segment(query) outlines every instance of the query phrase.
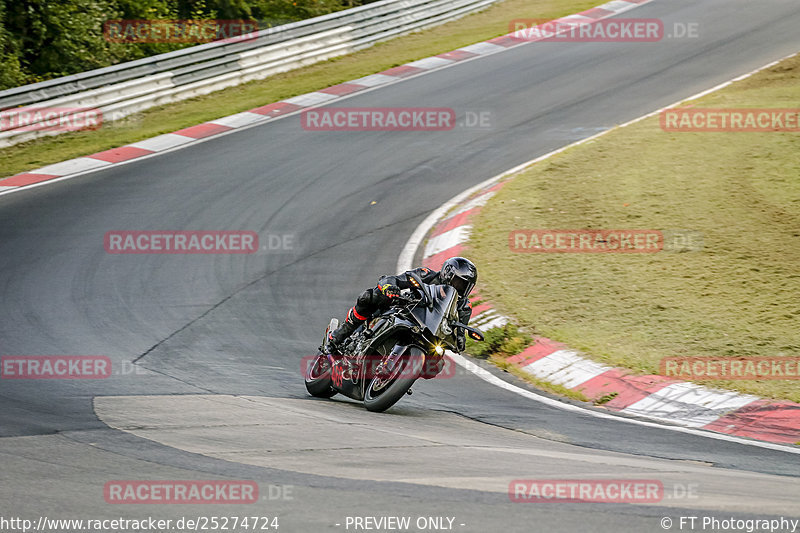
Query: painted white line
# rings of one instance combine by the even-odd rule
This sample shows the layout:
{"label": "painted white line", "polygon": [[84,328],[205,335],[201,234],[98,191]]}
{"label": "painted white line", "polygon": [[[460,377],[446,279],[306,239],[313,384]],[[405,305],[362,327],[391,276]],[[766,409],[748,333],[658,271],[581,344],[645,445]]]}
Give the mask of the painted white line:
{"label": "painted white line", "polygon": [[307,107],[314,106],[325,103],[338,98],[338,95],[320,92],[314,92],[301,95],[295,97],[283,100],[283,102]]}
{"label": "painted white line", "polygon": [[[503,179],[573,147],[581,145],[616,130],[641,121],[665,110],[676,107],[685,102],[691,101],[723,88],[733,83],[747,78],[761,71],[798,54],[795,52],[716,86],[624,123],[535,158],[488,179],[456,195],[429,214],[417,227],[409,238],[399,256],[396,268],[396,272],[404,272],[413,268],[416,252],[426,236],[437,223],[451,210],[476,193],[497,183]],[[520,388],[504,381],[457,354],[450,354],[456,362],[482,379],[500,387],[549,406],[573,412],[579,412],[600,418],[615,420],[621,422],[685,433],[758,447],[800,454],[800,449],[778,444],[749,440],[724,434],[677,426],[665,425],[659,423],[636,420],[605,413],[551,399]]]}
{"label": "painted white line", "polygon": [[[149,148],[144,144],[160,137],[172,136],[180,138],[185,137],[170,133],[150,139],[131,144],[125,146],[133,146],[155,151],[154,153],[123,161],[112,163],[116,166],[131,164],[165,153],[178,150],[191,144],[197,144],[206,142],[247,129],[259,126],[264,123],[256,122],[242,127],[221,132],[205,137],[195,139],[186,137],[187,141],[167,147]],[[426,70],[406,77],[396,77],[379,74],[370,75],[347,83],[365,85],[367,89],[353,93],[336,97],[341,100],[359,96],[386,85],[398,83],[436,71],[454,67],[462,64],[481,59],[489,54],[481,54],[432,70]],[[92,172],[97,169],[91,169],[82,171],[45,181],[2,191],[0,191],[0,196],[17,193],[31,189],[79,177]],[[302,113],[305,109],[300,109],[275,117],[268,117],[264,122],[283,119]],[[508,49],[504,47],[497,47],[496,53]],[[641,4],[631,5],[635,7],[643,5],[653,0],[648,0]],[[37,173],[39,169],[34,169],[26,172]]]}
{"label": "painted white line", "polygon": [[643,416],[676,422],[692,427],[702,427],[717,420],[728,412],[742,407],[752,402],[761,399],[755,396],[739,394],[734,392],[715,391],[692,383],[683,382],[670,385],[644,398],[620,411],[629,414]]}
{"label": "painted white line", "polygon": [[81,157],[69,160],[39,168],[30,172],[38,174],[47,174],[61,176],[78,172],[95,169],[111,165],[112,163],[88,157]]}
{"label": "painted white line", "polygon": [[404,272],[413,268],[414,256],[420,244],[429,231],[450,211],[460,205],[465,199],[470,197],[479,191],[490,187],[505,178],[520,172],[533,165],[576,146],[589,142],[606,134],[611,131],[631,125],[657,114],[667,109],[676,107],[684,103],[721,89],[736,81],[740,81],[798,54],[797,52],[779,59],[721,84],[639,117],[615,127],[604,130],[593,135],[532,159],[484,181],[458,194],[429,214],[415,230],[410,237],[400,254],[396,268],[397,272]]}
{"label": "painted white line", "polygon": [[490,54],[502,51],[508,49],[505,47],[486,42],[480,42],[460,48],[459,50],[471,53],[482,55]]}
{"label": "painted white line", "polygon": [[346,83],[361,85],[369,87],[377,87],[389,83],[395,82],[403,78],[381,74],[373,74]]}
{"label": "painted white line", "polygon": [[490,310],[479,315],[473,319],[470,319],[470,324],[482,330],[487,330],[496,327],[501,327],[509,322],[509,318],[498,314],[492,310]]}
{"label": "painted white line", "polygon": [[129,146],[150,150],[155,152],[159,152],[194,141],[195,139],[186,136],[170,133],[151,138],[128,145]]}
{"label": "painted white line", "polygon": [[516,386],[503,380],[464,357],[449,351],[446,354],[456,363],[485,381],[508,391],[557,409],[617,422],[627,423],[644,427],[667,430],[724,441],[791,453],[800,455],[800,449],[773,443],[750,440],[734,436],[691,428],[667,425],[657,422],[652,422],[623,417],[591,409],[543,396]]}
{"label": "painted white line", "polygon": [[505,177],[521,171],[538,160],[543,159],[567,149],[570,145],[513,168],[497,176],[488,179],[466,190],[452,198],[428,215],[412,234],[400,254],[396,268],[396,272],[404,272],[413,268],[414,258],[416,251],[427,234],[440,219],[452,209],[460,205],[462,201],[479,191],[489,187]]}
{"label": "painted white line", "polygon": [[633,3],[622,0],[614,0],[600,6],[599,7],[606,10],[612,11],[618,14],[631,9],[637,6],[638,4]]}
{"label": "painted white line", "polygon": [[[457,363],[489,382],[540,402],[561,409],[583,413],[591,416],[697,435],[715,439],[736,442],[748,445],[800,454],[799,450],[776,444],[748,440],[727,435],[630,419],[591,410],[543,397],[505,382],[459,355],[450,353]],[[412,269],[415,252],[424,237],[433,225],[449,210],[479,190],[490,186],[504,177],[514,174],[537,162],[575,146],[587,142],[607,133],[610,129],[531,160],[483,182],[459,194],[433,212],[417,227],[398,258],[398,272]],[[377,74],[346,82],[364,85],[371,88],[355,94],[346,95],[335,98],[345,99],[361,95],[382,85],[399,83],[434,71],[432,70],[401,78]],[[616,127],[624,127],[682,103],[715,91],[796,55],[793,53],[717,86]],[[234,129],[211,136],[198,139],[186,138],[187,142],[156,150],[152,154],[113,164],[125,165],[182,148],[184,144],[206,142],[241,130]],[[458,50],[480,54],[435,70],[439,70],[479,59],[488,54],[502,51],[508,48],[488,43],[478,43]],[[51,184],[79,177],[98,169],[90,169],[22,187],[5,187],[0,189],[0,196]],[[143,143],[168,136],[181,137],[173,134],[167,134],[129,145],[149,149]],[[282,119],[301,113],[302,109],[272,119]],[[629,10],[649,2],[639,4],[630,4]],[[33,173],[42,173],[42,168],[27,171]],[[246,129],[260,125],[254,123],[240,129]],[[471,47],[477,47],[483,51],[474,51]]]}
{"label": "painted white line", "polygon": [[611,367],[583,358],[576,351],[563,349],[556,351],[524,367],[523,370],[548,381],[571,389],[611,369]]}
{"label": "painted white line", "polygon": [[424,257],[428,257],[454,247],[468,240],[471,229],[470,225],[462,225],[431,238],[426,247],[424,253]]}
{"label": "painted white line", "polygon": [[[424,71],[413,75],[400,78],[377,74],[346,82],[368,86],[370,88],[351,94],[339,96],[341,100],[356,97],[377,89],[382,85],[399,83],[440,70],[455,67],[461,64],[482,59],[484,55],[476,55],[475,57],[467,58],[436,70]],[[462,193],[466,197],[483,188],[489,187],[501,178],[519,171],[536,162],[561,152],[575,145],[587,142],[611,130],[606,130],[595,135],[529,161],[505,172],[498,177],[488,179],[484,182]],[[639,118],[617,127],[623,127],[690,100],[695,99],[735,82],[747,78],[763,69],[768,68],[797,54],[793,53],[776,60],[764,66],[739,76],[727,82],[674,104],[655,111]],[[31,189],[79,177],[96,170],[92,169],[29,185],[17,187],[4,191],[0,191],[0,196],[17,193]],[[197,144],[206,142],[247,129],[260,126],[262,124],[255,123],[244,127],[221,132],[207,137],[195,139],[190,137],[186,144]],[[163,153],[179,150],[185,146],[178,145],[154,151],[155,153],[124,161],[112,163],[117,166],[135,163],[148,158],[155,157]],[[399,258],[398,263],[413,263],[413,256],[416,246],[411,251],[411,258],[407,261],[402,261],[412,240],[409,240]],[[270,120],[281,120],[302,113],[303,108],[277,117],[270,117]],[[370,87],[364,80],[374,79],[379,76],[388,81]],[[429,218],[435,223],[442,216],[436,217],[438,210],[431,213],[427,219],[416,229],[420,229]],[[646,4],[653,0],[648,0],[640,4],[631,4],[630,10]],[[145,148],[142,144],[149,140],[145,140],[129,145]],[[458,202],[452,203],[448,202],[447,207],[444,212],[455,206]],[[424,238],[427,230],[423,230],[420,239]],[[26,172],[37,173],[39,169],[34,169]],[[165,134],[150,140],[174,134]],[[498,52],[507,49],[500,46]],[[462,199],[462,195],[458,195],[450,202],[456,198]]]}
{"label": "painted white line", "polygon": [[573,15],[569,15],[558,19],[558,21],[570,24],[590,24],[595,22],[598,20],[590,17],[575,14]]}
{"label": "painted white line", "polygon": [[489,322],[485,323],[485,329],[490,329],[496,327],[501,327],[509,323],[509,321],[506,317],[498,316],[498,317]]}
{"label": "painted white line", "polygon": [[451,218],[466,211],[485,205],[488,201],[495,194],[495,190],[491,192],[485,193],[475,197],[448,214],[448,218]]}
{"label": "painted white line", "polygon": [[264,115],[245,111],[210,121],[210,123],[236,128],[253,123],[253,122],[260,121],[267,119]]}
{"label": "painted white line", "polygon": [[432,56],[409,63],[406,65],[408,66],[425,69],[433,69],[440,68],[447,65],[454,63],[454,61],[448,59]]}
{"label": "painted white line", "polygon": [[470,318],[470,323],[479,324],[484,324],[491,321],[496,318],[500,316],[494,309],[487,309],[481,313]]}

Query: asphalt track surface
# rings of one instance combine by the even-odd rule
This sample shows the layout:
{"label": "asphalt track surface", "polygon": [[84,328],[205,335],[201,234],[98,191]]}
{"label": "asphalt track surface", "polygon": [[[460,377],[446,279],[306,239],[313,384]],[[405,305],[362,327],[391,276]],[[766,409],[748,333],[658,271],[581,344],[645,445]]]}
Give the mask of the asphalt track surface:
{"label": "asphalt track surface", "polygon": [[[795,0],[741,1],[656,0],[623,16],[662,18],[669,30],[674,22],[698,24],[700,38],[648,43],[540,43],[523,46],[358,95],[336,106],[452,107],[462,120],[467,111],[491,113],[492,128],[458,128],[448,132],[310,132],[302,129],[297,115],[133,163],[0,198],[0,352],[4,355],[108,355],[116,373],[103,380],[0,381],[0,517],[95,518],[209,516],[280,516],[280,531],[346,531],[346,516],[449,516],[458,531],[661,531],[660,518],[685,516],[748,517],[800,516],[800,462],[795,454],[593,418],[544,406],[464,374],[417,384],[412,395],[385,414],[372,414],[350,401],[308,398],[299,372],[301,357],[314,353],[329,317],[342,314],[360,291],[394,268],[404,241],[428,213],[460,191],[517,164],[710,87],[800,49],[800,7]],[[293,248],[248,255],[109,255],[103,249],[103,235],[109,230],[251,230],[261,236],[292,234]],[[120,479],[252,479],[259,483],[262,501],[251,505],[111,505],[103,500],[103,484]],[[656,504],[511,503],[506,492],[511,479],[557,477],[658,479],[668,493]],[[274,499],[270,485],[292,492]],[[694,497],[679,497],[686,487]]]}

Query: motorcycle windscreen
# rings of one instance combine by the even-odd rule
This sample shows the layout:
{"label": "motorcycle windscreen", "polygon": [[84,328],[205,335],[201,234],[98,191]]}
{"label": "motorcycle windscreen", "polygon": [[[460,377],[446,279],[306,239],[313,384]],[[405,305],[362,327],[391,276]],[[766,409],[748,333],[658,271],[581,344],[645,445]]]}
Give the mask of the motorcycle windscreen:
{"label": "motorcycle windscreen", "polygon": [[456,290],[452,287],[448,285],[428,285],[428,289],[433,299],[433,307],[432,311],[423,305],[416,306],[412,312],[422,324],[434,334],[437,332],[442,322],[448,315],[456,304],[457,294]]}

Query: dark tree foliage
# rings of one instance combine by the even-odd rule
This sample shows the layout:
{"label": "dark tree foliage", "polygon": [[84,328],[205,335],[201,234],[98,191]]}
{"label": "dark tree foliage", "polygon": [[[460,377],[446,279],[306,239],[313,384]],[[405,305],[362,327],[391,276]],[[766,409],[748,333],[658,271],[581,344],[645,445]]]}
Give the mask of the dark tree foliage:
{"label": "dark tree foliage", "polygon": [[186,47],[195,44],[154,42],[121,43],[109,41],[103,33],[104,21],[121,19],[130,20],[200,19],[257,20],[261,29],[329,13],[367,3],[372,0],[0,0],[0,90],[94,69]]}

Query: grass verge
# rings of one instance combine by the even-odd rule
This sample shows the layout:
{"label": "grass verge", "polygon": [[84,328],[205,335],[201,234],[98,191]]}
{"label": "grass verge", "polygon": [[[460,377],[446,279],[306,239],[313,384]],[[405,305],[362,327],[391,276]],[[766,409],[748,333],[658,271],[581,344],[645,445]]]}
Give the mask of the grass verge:
{"label": "grass verge", "polygon": [[119,121],[105,124],[99,130],[63,134],[55,137],[39,139],[0,150],[0,165],[3,177],[12,175],[42,166],[116,147],[302,94],[361,77],[412,61],[509,33],[509,22],[516,18],[550,19],[585,10],[597,5],[599,0],[506,0],[483,11],[437,27],[393,39],[358,52],[261,80],[252,82],[181,102],[151,109]]}
{"label": "grass verge", "polygon": [[[662,130],[657,116],[613,132],[544,161],[510,181],[483,209],[475,222],[469,253],[481,271],[481,295],[494,302],[499,311],[514,318],[522,327],[584,351],[598,361],[644,373],[659,373],[659,361],[666,356],[800,356],[800,178],[800,134],[781,132],[668,133]],[[515,229],[689,229],[703,233],[703,249],[694,252],[634,254],[551,253],[513,253],[509,247],[509,233]],[[800,55],[691,103],[696,107],[729,108],[797,108],[800,101]],[[800,380],[704,381],[705,385],[800,402]]]}

